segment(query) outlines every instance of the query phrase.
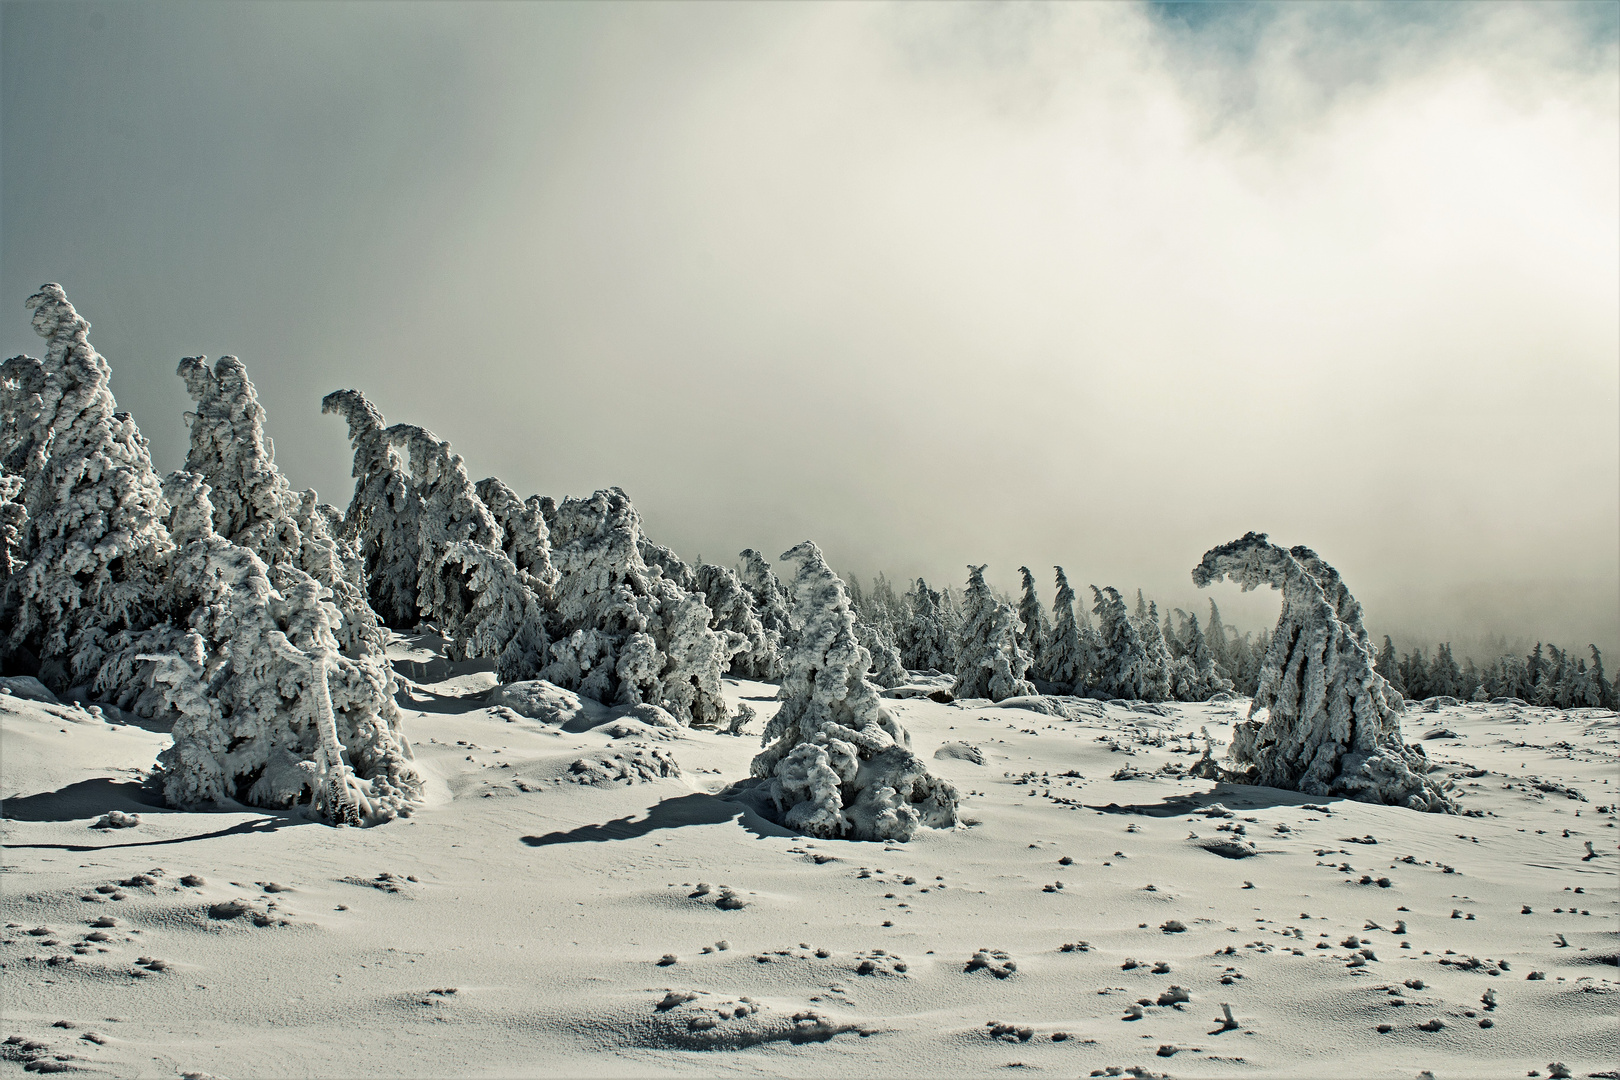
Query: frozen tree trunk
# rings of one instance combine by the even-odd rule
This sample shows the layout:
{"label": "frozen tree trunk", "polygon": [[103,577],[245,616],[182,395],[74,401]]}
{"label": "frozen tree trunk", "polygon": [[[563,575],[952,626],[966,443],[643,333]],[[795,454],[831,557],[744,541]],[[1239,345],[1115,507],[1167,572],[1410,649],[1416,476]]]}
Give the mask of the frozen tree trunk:
{"label": "frozen tree trunk", "polygon": [[400,454],[390,443],[383,417],[358,389],[332,391],[322,400],[322,412],[340,414],[346,420],[354,452],[353,471],[355,490],[344,520],[344,537],[359,551],[370,604],[386,625],[408,628],[418,623],[417,585],[420,561],[419,516],[420,502]]}
{"label": "frozen tree trunk", "polygon": [[965,617],[956,642],[956,682],[952,693],[959,698],[988,698],[994,701],[1036,693],[1034,686],[1024,678],[1031,660],[1020,644],[1020,623],[1012,607],[996,598],[983,579],[984,566],[970,566],[965,605]]}
{"label": "frozen tree trunk", "polygon": [[0,366],[0,466],[21,480],[5,513],[18,534],[12,548],[5,638],[0,639],[0,664],[37,675],[54,692],[95,677],[105,658],[104,639],[121,631],[140,632],[163,620],[157,601],[174,547],[164,526],[162,483],[152,466],[146,442],[128,414],[119,412],[109,387],[110,367],[88,341],[89,323],[77,314],[58,284],[46,284],[27,301],[35,331],[48,342],[44,360],[18,355]]}
{"label": "frozen tree trunk", "polygon": [[316,496],[313,491],[296,492],[274,463],[273,446],[264,431],[265,414],[243,364],[234,356],[223,356],[211,369],[203,356],[183,358],[178,369],[197,408],[186,416],[191,431],[186,470],[199,475],[209,484],[215,531],[233,543],[251,550],[269,565],[297,565],[331,591],[342,618],[335,630],[342,650],[383,654],[385,638],[366,596],[357,566],[343,557],[325,519],[314,511]]}
{"label": "frozen tree trunk", "polygon": [[[1229,755],[1237,768],[1232,779],[1321,796],[1334,795],[1428,811],[1455,812],[1454,799],[1427,775],[1430,766],[1421,748],[1403,742],[1399,719],[1400,699],[1377,672],[1359,607],[1335,570],[1304,546],[1286,550],[1268,542],[1265,534],[1252,534],[1207,552],[1191,576],[1199,587],[1230,579],[1246,591],[1265,584],[1283,592],[1283,608],[1264,661],[1248,720],[1235,726]],[[1252,719],[1262,708],[1269,711],[1264,723]]]}
{"label": "frozen tree trunk", "polygon": [[910,737],[882,704],[877,688],[864,677],[871,659],[857,639],[847,593],[815,545],[807,540],[781,556],[799,563],[793,586],[794,616],[800,628],[798,641],[785,658],[780,707],[763,732],[764,750],[752,761],[753,791],[764,794],[757,807],[786,826],[817,837],[863,840],[908,840],[920,826],[955,827],[958,796],[952,785],[929,774],[923,761],[910,751]]}

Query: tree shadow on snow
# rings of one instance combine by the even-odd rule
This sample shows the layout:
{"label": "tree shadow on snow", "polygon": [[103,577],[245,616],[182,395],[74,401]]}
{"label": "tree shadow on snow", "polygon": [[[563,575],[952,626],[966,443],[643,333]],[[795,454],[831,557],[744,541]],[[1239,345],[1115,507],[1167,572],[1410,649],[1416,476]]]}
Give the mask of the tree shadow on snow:
{"label": "tree shadow on snow", "polygon": [[720,824],[735,819],[745,828],[759,837],[792,837],[798,834],[767,822],[745,806],[704,794],[695,793],[665,800],[648,808],[645,819],[635,820],[628,816],[600,824],[581,826],[571,830],[521,838],[522,843],[532,847],[581,842],[601,842],[636,838],[656,831],[696,825]]}
{"label": "tree shadow on snow", "polygon": [[1217,802],[1230,811],[1269,809],[1288,806],[1332,812],[1331,804],[1344,801],[1342,796],[1317,796],[1276,788],[1226,783],[1222,782],[1209,792],[1171,795],[1156,803],[1086,805],[1088,809],[1110,814],[1131,814],[1165,818],[1197,813]]}
{"label": "tree shadow on snow", "polygon": [[[113,810],[149,815],[183,813],[167,806],[142,783],[104,777],[74,783],[56,791],[2,800],[0,804],[0,818],[10,821],[47,822],[67,822],[92,818]],[[76,852],[169,845],[227,836],[271,832],[286,826],[315,823],[295,813],[280,814],[255,808],[241,807],[255,810],[268,816],[208,832],[158,840],[133,840],[111,843],[64,844],[58,843],[6,844],[6,848],[72,851]],[[123,836],[129,834],[113,830],[96,835]]]}

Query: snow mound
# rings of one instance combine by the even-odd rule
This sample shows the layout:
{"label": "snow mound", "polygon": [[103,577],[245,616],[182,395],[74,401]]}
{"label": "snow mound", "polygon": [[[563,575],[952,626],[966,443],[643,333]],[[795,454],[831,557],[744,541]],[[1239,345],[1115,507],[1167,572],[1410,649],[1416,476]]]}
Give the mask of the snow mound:
{"label": "snow mound", "polygon": [[703,990],[670,990],[652,1001],[647,1012],[626,1024],[625,1032],[633,1042],[644,1046],[691,1050],[735,1050],[777,1042],[799,1044],[829,1041],[837,1035],[862,1031],[861,1024],[816,1007],[797,1007],[746,996],[730,997]]}
{"label": "snow mound", "polygon": [[590,727],[609,720],[611,710],[598,702],[544,680],[530,680],[498,685],[489,692],[488,703],[492,706],[504,706],[524,717],[546,723],[565,727],[581,720],[588,721],[584,726]]}
{"label": "snow mound", "polygon": [[980,748],[964,742],[956,741],[942,744],[935,752],[934,756],[935,760],[964,760],[981,766],[986,764],[985,755]]}

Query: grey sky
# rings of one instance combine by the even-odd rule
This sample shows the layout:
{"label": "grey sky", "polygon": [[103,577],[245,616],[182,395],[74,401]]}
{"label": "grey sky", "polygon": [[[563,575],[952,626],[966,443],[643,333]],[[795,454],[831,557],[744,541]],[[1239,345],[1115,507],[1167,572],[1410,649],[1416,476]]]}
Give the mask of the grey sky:
{"label": "grey sky", "polygon": [[[354,385],[395,421],[419,422],[452,441],[474,475],[557,496],[623,485],[660,542],[716,562],[814,537],[839,568],[959,583],[970,560],[1010,588],[1020,564],[1201,606],[1187,573],[1205,549],[1254,528],[1314,548],[1343,571],[1377,634],[1620,641],[1620,5],[455,5],[6,3],[0,13],[0,349],[39,353],[21,302],[43,280],[63,282],[165,471],[184,460],[182,355],[241,355],[260,390],[284,472],[342,506],[350,493],[343,423],[318,413],[324,392]],[[1276,600],[1217,590],[1224,613],[1251,628],[1272,621]]]}

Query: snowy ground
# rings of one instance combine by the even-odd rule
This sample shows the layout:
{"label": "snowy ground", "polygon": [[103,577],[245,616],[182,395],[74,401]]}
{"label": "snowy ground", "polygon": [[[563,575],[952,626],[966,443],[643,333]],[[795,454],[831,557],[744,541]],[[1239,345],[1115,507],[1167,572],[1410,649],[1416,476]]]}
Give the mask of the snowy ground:
{"label": "snowy ground", "polygon": [[[69,1067],[129,1076],[384,1076],[569,1074],[980,1075],[1018,1064],[1063,1075],[1524,1076],[1560,1061],[1575,1075],[1616,1075],[1619,912],[1615,713],[1472,705],[1406,714],[1406,736],[1424,741],[1483,816],[1440,816],[1180,778],[1161,771],[1197,760],[1189,735],[1204,725],[1219,739],[1245,702],[1164,707],[1167,717],[1111,706],[1086,721],[920,700],[894,702],[921,755],[963,790],[968,827],[901,845],[800,840],[709,794],[745,774],[758,740],[617,721],[570,732],[483,704],[489,673],[451,677],[426,649],[397,660],[419,682],[401,697],[419,766],[431,776],[432,804],[408,820],[347,831],[263,811],[180,814],[153,804],[138,782],[167,737],[164,733],[0,695],[5,806],[0,948],[3,1072]],[[728,682],[728,698],[769,716],[774,686]],[[90,827],[113,809],[141,816],[131,829]],[[980,748],[981,764],[934,752],[954,741]],[[1259,853],[1230,859],[1200,844],[1214,840]]]}

